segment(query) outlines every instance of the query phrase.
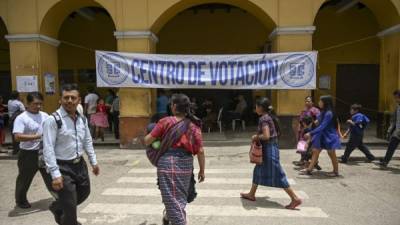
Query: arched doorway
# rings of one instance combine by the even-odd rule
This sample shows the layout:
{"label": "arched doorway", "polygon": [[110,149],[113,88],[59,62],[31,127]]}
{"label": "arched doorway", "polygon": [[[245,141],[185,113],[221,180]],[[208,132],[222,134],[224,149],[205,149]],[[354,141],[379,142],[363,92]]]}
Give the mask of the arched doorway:
{"label": "arched doorway", "polygon": [[[95,50],[116,51],[117,47],[116,40],[114,36],[115,26],[109,13],[103,7],[83,7],[74,11],[67,16],[61,26],[58,35],[58,40],[62,41],[58,49],[59,79],[60,86],[67,83],[78,83],[82,94],[86,93],[87,89],[96,87],[96,77]],[[106,89],[96,89],[103,98],[106,94]]]}
{"label": "arched doorway", "polygon": [[376,119],[378,110],[379,96],[379,88],[380,40],[376,35],[380,30],[380,25],[373,12],[367,5],[360,2],[349,4],[350,1],[340,0],[326,1],[321,7],[315,19],[316,30],[313,39],[313,48],[319,52],[319,62],[318,75],[321,81],[317,96],[326,94],[330,94],[336,97],[336,108],[340,118],[344,122],[349,116],[349,108],[352,103],[361,103],[364,107],[364,112],[368,114],[371,118]]}
{"label": "arched doorway", "polygon": [[[177,12],[166,21],[156,34],[160,40],[157,46],[157,53],[162,54],[252,54],[270,52],[271,45],[268,39],[269,35],[275,27],[275,23],[264,13],[263,20],[253,14],[254,11],[248,11],[241,7],[224,2],[220,3],[214,3],[194,5],[189,6]],[[230,90],[209,90],[199,89],[195,90],[189,89],[184,90],[173,90],[175,91],[182,92],[196,99],[199,106],[206,99],[212,99],[216,110],[224,106],[224,110],[234,110],[236,104],[234,100],[238,95],[244,95],[248,106],[246,112],[246,120],[253,122],[251,118],[254,99],[258,95],[269,96],[271,91],[265,90],[261,90],[257,92],[249,90],[240,91]]]}
{"label": "arched doorway", "polygon": [[1,79],[0,86],[0,96],[3,96],[5,103],[8,98],[11,92],[11,86],[12,88],[11,82],[10,61],[10,51],[9,44],[5,37],[8,33],[7,29],[4,22],[3,21],[1,17],[0,20],[0,81]]}

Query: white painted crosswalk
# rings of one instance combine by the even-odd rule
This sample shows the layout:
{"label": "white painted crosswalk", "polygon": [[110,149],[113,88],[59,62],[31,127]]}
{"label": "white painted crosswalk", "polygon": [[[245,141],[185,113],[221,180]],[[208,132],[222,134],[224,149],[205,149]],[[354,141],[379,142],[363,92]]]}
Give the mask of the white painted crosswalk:
{"label": "white painted crosswalk", "polygon": [[[250,178],[207,178],[206,183],[209,184],[229,184],[244,185],[246,184],[251,185],[252,183],[252,179]],[[155,183],[156,179],[154,175],[153,177],[122,177],[117,180],[117,183],[124,183],[143,184],[150,184]],[[288,179],[289,184],[294,185],[297,183],[292,179]]]}
{"label": "white painted crosswalk", "polygon": [[[197,201],[188,205],[187,212],[189,218],[194,216],[215,217],[225,217],[229,216],[240,217],[272,217],[293,218],[297,217],[302,218],[326,218],[329,216],[320,208],[316,207],[304,206],[297,210],[286,210],[280,202],[288,202],[289,198],[283,189],[265,188],[259,188],[257,192],[257,197],[262,201],[258,202],[246,202],[239,201],[241,192],[247,191],[252,182],[251,175],[253,170],[249,169],[227,168],[207,168],[207,177],[205,182],[196,186],[198,194]],[[117,179],[115,183],[110,187],[104,190],[101,195],[107,198],[107,202],[98,202],[90,203],[80,212],[87,214],[114,215],[117,218],[133,217],[138,216],[155,216],[159,217],[164,208],[161,202],[161,196],[156,184],[157,181],[155,168],[135,168],[130,170],[127,174]],[[306,192],[299,190],[295,190],[299,197],[307,201],[309,197]],[[260,207],[259,204],[268,203],[267,201],[261,199],[268,199],[268,201],[277,203],[272,207]],[[296,185],[295,179],[288,179],[291,185]],[[120,203],[117,199],[124,199]],[[251,210],[247,207],[249,203]],[[115,198],[115,202],[111,200]]]}
{"label": "white painted crosswalk", "polygon": [[[302,207],[301,210],[287,210],[271,208],[257,208],[253,210],[248,210],[240,206],[231,206],[221,205],[217,206],[203,205],[189,205],[187,209],[187,214],[193,216],[226,216],[249,217],[310,217],[325,218],[329,216],[319,208],[311,207]],[[160,204],[155,205],[153,204],[118,204],[90,203],[81,213],[101,213],[125,215],[159,215],[165,207]]]}
{"label": "white painted crosswalk", "polygon": [[[102,193],[103,195],[120,196],[134,196],[141,197],[139,196],[152,197],[161,197],[159,189],[137,188],[108,188]],[[210,198],[238,198],[240,191],[238,190],[213,189],[200,189],[196,192],[198,192],[198,196]],[[289,199],[289,196],[282,190],[269,190],[261,189],[257,192],[257,196],[262,197],[266,197],[274,199]],[[308,195],[303,191],[297,191],[298,196],[303,199],[309,199]],[[244,191],[246,190],[241,190]]]}

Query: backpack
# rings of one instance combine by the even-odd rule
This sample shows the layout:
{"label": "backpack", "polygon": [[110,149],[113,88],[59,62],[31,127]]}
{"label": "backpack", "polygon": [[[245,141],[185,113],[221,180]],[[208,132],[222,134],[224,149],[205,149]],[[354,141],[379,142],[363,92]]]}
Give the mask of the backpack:
{"label": "backpack", "polygon": [[[45,164],[43,152],[43,148],[40,148],[39,153],[38,151],[39,156],[38,154],[39,161],[38,159],[39,167],[40,168],[45,168]],[[60,130],[62,126],[62,122],[61,117],[58,112],[53,112],[52,115],[54,118],[56,122],[58,130],[59,128]],[[82,119],[85,125],[87,122],[87,120],[85,116],[81,116]]]}
{"label": "backpack", "polygon": [[[61,117],[58,112],[53,112],[52,115],[54,118],[56,122],[58,130],[59,129],[62,127],[62,122]],[[87,121],[87,118],[84,116],[79,114],[81,117],[85,125],[86,125]]]}

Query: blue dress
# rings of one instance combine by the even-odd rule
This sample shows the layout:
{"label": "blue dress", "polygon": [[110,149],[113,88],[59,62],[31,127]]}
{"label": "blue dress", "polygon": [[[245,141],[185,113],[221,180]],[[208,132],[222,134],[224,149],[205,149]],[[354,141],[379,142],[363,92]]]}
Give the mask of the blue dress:
{"label": "blue dress", "polygon": [[340,138],[338,134],[338,132],[335,126],[336,121],[333,121],[333,115],[332,111],[325,111],[318,116],[319,125],[309,133],[312,137],[312,148],[319,149],[324,149],[331,150],[340,149],[341,145]]}
{"label": "blue dress", "polygon": [[281,188],[286,188],[290,187],[285,173],[280,163],[279,148],[278,149],[277,133],[272,119],[269,115],[265,115],[260,118],[258,128],[258,133],[262,135],[262,129],[267,125],[269,128],[271,137],[269,141],[265,141],[261,142],[263,151],[263,164],[255,166],[253,173],[253,183],[259,185]]}

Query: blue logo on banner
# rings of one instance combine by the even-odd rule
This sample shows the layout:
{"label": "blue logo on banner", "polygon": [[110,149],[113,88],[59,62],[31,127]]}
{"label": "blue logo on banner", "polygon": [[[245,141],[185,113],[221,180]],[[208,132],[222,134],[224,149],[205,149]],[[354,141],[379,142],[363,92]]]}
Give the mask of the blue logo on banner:
{"label": "blue logo on banner", "polygon": [[111,53],[107,53],[109,54],[104,54],[99,58],[98,65],[98,73],[101,79],[105,82],[110,85],[118,85],[122,83],[127,79],[130,69],[129,62],[123,57],[119,55]]}
{"label": "blue logo on banner", "polygon": [[284,61],[280,69],[280,75],[285,84],[292,87],[301,87],[309,83],[312,79],[314,75],[314,66],[313,62],[307,55],[303,54],[294,54],[287,57]]}

